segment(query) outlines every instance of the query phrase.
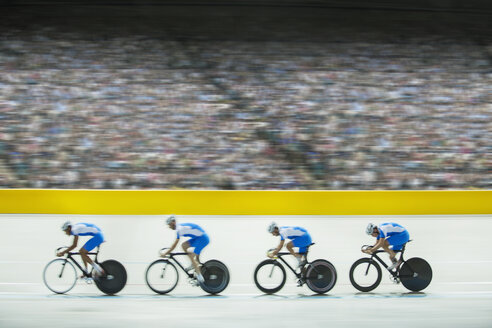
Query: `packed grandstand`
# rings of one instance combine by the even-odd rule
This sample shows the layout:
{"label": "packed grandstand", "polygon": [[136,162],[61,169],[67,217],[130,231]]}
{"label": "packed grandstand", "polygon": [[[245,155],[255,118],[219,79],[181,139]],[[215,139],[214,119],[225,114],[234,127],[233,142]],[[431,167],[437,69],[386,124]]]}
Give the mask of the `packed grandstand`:
{"label": "packed grandstand", "polygon": [[2,31],[0,45],[0,188],[221,189],[445,189],[492,188],[492,78],[490,68],[491,48],[471,42],[454,43],[446,40],[419,37],[402,42],[387,40],[352,40],[317,42],[208,40],[185,41],[155,38],[138,35],[87,38],[77,34],[40,28],[29,32],[14,30]]}

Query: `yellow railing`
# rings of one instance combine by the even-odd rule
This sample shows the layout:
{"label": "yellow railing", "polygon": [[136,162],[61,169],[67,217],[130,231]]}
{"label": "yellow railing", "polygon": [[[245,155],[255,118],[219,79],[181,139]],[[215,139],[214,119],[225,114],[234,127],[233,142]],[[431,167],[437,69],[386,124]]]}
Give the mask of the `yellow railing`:
{"label": "yellow railing", "polygon": [[148,215],[173,213],[180,215],[397,215],[492,214],[492,190],[450,191],[212,191],[190,190],[51,190],[25,189],[0,189],[0,213],[7,214],[31,213],[36,214],[88,214],[111,215]]}

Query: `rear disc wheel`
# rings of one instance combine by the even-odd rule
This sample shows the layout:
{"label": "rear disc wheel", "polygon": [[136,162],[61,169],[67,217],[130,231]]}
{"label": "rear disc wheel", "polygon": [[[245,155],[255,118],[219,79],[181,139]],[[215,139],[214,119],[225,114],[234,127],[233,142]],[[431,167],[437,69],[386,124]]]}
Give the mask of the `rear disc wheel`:
{"label": "rear disc wheel", "polygon": [[430,283],[432,279],[432,269],[428,262],[421,258],[411,258],[403,263],[399,271],[399,277],[402,284],[408,289],[415,292],[420,291],[426,288]]}
{"label": "rear disc wheel", "polygon": [[309,264],[306,270],[306,276],[305,278],[307,286],[314,292],[321,294],[325,293],[332,289],[335,284],[337,279],[337,275],[335,267],[329,262],[325,260],[320,259],[314,261]]}
{"label": "rear disc wheel", "polygon": [[127,275],[126,270],[123,265],[119,262],[115,260],[107,260],[99,264],[105,272],[105,275],[94,279],[97,287],[104,293],[109,295],[113,295],[117,293],[123,289],[126,284],[127,279]]}
{"label": "rear disc wheel", "polygon": [[200,287],[208,293],[213,294],[217,294],[223,291],[228,285],[230,278],[229,272],[225,264],[217,260],[209,260],[203,264],[200,270],[202,275],[204,279],[204,283],[200,283]]}

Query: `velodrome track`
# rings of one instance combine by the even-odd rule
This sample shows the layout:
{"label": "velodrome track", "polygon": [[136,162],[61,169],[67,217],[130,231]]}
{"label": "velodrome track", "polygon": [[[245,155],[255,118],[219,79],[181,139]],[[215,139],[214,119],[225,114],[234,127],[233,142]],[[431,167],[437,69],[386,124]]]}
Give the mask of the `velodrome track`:
{"label": "velodrome track", "polygon": [[[203,253],[202,260],[217,258],[226,263],[231,273],[231,285],[219,296],[208,296],[200,289],[189,286],[183,276],[178,286],[169,296],[157,296],[144,284],[144,272],[148,264],[155,259],[159,249],[170,245],[176,234],[164,225],[163,216],[0,215],[1,238],[0,251],[0,327],[85,327],[89,326],[106,327],[269,327],[273,326],[340,327],[375,327],[388,326],[411,327],[492,327],[492,255],[489,250],[491,241],[492,215],[462,216],[187,216],[181,216],[179,220],[194,222],[204,227],[211,237],[211,243]],[[46,263],[53,258],[56,247],[70,244],[71,240],[60,231],[60,226],[68,218],[75,222],[80,221],[94,222],[102,228],[107,240],[102,246],[100,259],[115,258],[122,262],[128,270],[128,284],[118,296],[104,296],[95,287],[81,282],[67,295],[53,295],[43,286],[41,274]],[[413,240],[407,248],[406,257],[419,256],[429,261],[433,269],[434,277],[430,286],[421,293],[410,293],[402,286],[391,283],[387,274],[383,275],[382,284],[372,293],[358,293],[350,284],[348,274],[351,263],[364,255],[359,251],[361,245],[373,242],[372,238],[365,235],[364,228],[370,222],[395,221],[407,227]],[[273,220],[283,225],[299,225],[308,229],[316,243],[311,250],[309,259],[326,258],[334,264],[338,272],[338,280],[334,289],[324,296],[314,296],[306,287],[296,288],[293,276],[288,276],[286,287],[276,295],[263,296],[254,285],[252,277],[255,266],[264,259],[266,250],[276,245],[279,240],[266,232],[266,227]]]}

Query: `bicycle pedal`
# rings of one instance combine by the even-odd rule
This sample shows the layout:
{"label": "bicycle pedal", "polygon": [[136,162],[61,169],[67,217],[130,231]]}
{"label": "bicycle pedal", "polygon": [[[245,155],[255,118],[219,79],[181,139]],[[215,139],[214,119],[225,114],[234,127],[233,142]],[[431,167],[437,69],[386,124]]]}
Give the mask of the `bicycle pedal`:
{"label": "bicycle pedal", "polygon": [[93,284],[94,281],[93,278],[90,278],[86,277],[82,279],[84,280],[86,284]]}
{"label": "bicycle pedal", "polygon": [[189,283],[194,287],[198,287],[199,285],[199,284],[198,280],[194,279],[189,279]]}
{"label": "bicycle pedal", "polygon": [[395,284],[399,284],[400,282],[399,278],[392,276],[389,277],[391,281]]}

